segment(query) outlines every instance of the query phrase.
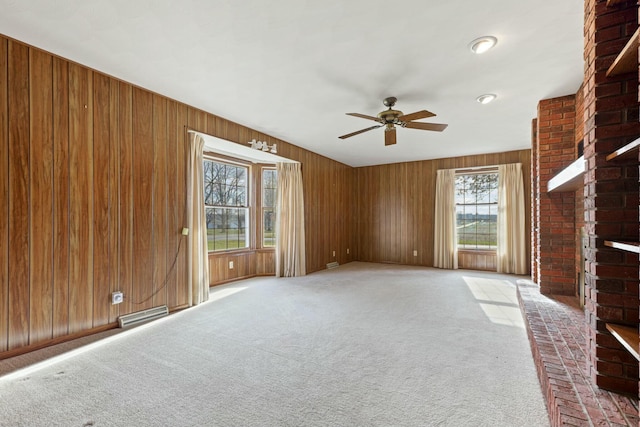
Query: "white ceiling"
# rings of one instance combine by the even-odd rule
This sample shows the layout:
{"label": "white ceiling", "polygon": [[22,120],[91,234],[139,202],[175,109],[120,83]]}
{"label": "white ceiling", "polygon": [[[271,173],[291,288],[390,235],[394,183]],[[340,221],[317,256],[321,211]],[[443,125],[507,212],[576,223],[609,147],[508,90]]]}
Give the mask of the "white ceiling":
{"label": "white ceiling", "polygon": [[[359,166],[448,157],[530,148],[531,126],[540,99],[576,93],[583,75],[583,0],[321,0],[101,0],[0,0],[0,33],[22,41],[344,163]],[[397,130],[398,145],[385,147],[382,127],[342,141],[338,136],[373,125],[372,121],[345,115],[346,111],[374,115],[383,110],[382,99],[390,95],[399,98],[395,108],[407,113],[427,109],[438,115],[424,121],[450,124],[443,133],[406,129]],[[467,47],[472,39],[489,34],[498,37],[497,47],[483,55],[473,55]],[[485,93],[496,93],[497,100],[485,106],[474,99]]]}

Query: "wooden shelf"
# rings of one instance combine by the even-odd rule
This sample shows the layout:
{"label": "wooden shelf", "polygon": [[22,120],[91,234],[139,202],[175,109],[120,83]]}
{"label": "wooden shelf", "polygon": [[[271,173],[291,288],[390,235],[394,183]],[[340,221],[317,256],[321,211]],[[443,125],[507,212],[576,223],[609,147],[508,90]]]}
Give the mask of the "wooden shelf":
{"label": "wooden shelf", "polygon": [[583,155],[549,180],[547,184],[547,192],[574,191],[584,186],[584,181],[583,176],[585,168],[584,156]]}
{"label": "wooden shelf", "polygon": [[616,161],[633,159],[638,162],[638,147],[640,147],[640,138],[639,138],[629,143],[610,154],[606,158],[607,161],[611,161],[616,160]]}
{"label": "wooden shelf", "polygon": [[611,7],[625,2],[628,0],[607,0],[606,6],[609,7]]}
{"label": "wooden shelf", "polygon": [[607,323],[606,327],[611,333],[636,359],[640,361],[639,348],[639,332],[637,327],[635,328],[628,326]]}
{"label": "wooden shelf", "polygon": [[638,49],[640,33],[640,26],[634,33],[607,71],[605,76],[609,77],[632,72],[638,73]]}
{"label": "wooden shelf", "polygon": [[605,246],[606,246],[626,251],[640,254],[640,242],[615,241],[605,241]]}

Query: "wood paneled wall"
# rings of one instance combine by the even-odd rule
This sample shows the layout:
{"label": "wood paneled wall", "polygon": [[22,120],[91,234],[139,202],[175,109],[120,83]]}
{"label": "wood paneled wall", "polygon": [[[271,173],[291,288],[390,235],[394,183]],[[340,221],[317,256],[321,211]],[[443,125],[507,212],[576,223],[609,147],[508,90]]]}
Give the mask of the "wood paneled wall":
{"label": "wood paneled wall", "polygon": [[[436,173],[438,169],[447,169],[494,165],[512,163],[522,163],[526,199],[525,203],[527,236],[529,239],[530,219],[530,183],[531,149],[509,152],[374,166],[356,168],[356,185],[357,231],[356,235],[357,243],[356,259],[362,261],[429,266],[433,265],[433,247]],[[467,258],[464,262],[473,262]],[[412,255],[415,249],[417,256]]]}
{"label": "wood paneled wall", "polygon": [[[0,358],[62,339],[110,327],[120,315],[163,304],[173,309],[187,306],[186,267],[186,239],[179,233],[185,224],[186,148],[188,128],[243,144],[254,138],[278,144],[279,154],[302,162],[306,197],[307,271],[317,271],[334,259],[344,263],[353,259],[354,216],[348,213],[354,194],[354,172],[352,168],[218,117],[0,35]],[[273,253],[257,251],[250,254],[234,254],[236,277],[273,273]],[[212,260],[214,282],[233,278],[227,272]],[[124,291],[124,304],[110,305],[111,291]]]}
{"label": "wood paneled wall", "polygon": [[495,251],[478,251],[458,250],[458,268],[463,269],[497,271],[497,257]]}
{"label": "wood paneled wall", "polygon": [[[307,273],[324,269],[332,260],[343,264],[356,260],[432,266],[435,175],[437,169],[521,162],[525,176],[529,175],[530,150],[498,154],[386,165],[354,169],[301,148],[42,51],[0,35],[0,358],[64,339],[111,327],[120,315],[163,304],[175,309],[189,305],[186,281],[186,241],[180,232],[185,223],[187,128],[242,144],[254,138],[278,145],[279,155],[302,162],[305,194],[306,248]],[[210,257],[211,283],[221,283],[241,277],[274,274],[273,250],[256,250],[243,253],[228,253]],[[110,305],[111,291],[123,291],[124,304]],[[231,259],[235,269],[227,268]]]}

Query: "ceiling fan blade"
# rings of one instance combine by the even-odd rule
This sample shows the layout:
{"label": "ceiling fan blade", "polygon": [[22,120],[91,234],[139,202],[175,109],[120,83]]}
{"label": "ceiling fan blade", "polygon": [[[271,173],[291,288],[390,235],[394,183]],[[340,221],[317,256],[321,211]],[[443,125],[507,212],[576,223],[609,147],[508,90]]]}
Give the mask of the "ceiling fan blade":
{"label": "ceiling fan blade", "polygon": [[368,128],[367,128],[354,132],[344,135],[343,135],[338,138],[342,139],[345,139],[368,131],[382,126],[384,125],[375,125],[377,126],[372,126]]}
{"label": "ceiling fan blade", "polygon": [[382,122],[382,120],[380,118],[372,116],[362,114],[358,113],[347,113],[345,114],[349,115],[366,119],[371,120],[377,121],[378,122]]}
{"label": "ceiling fan blade", "polygon": [[398,121],[406,122],[419,119],[433,117],[437,115],[433,113],[426,110],[422,110],[412,113],[408,114],[398,117]]}
{"label": "ceiling fan blade", "polygon": [[425,130],[436,131],[440,132],[447,128],[448,124],[429,123],[409,122],[407,123],[406,123],[404,127],[409,128]]}
{"label": "ceiling fan blade", "polygon": [[395,127],[390,127],[392,128],[387,128],[384,133],[385,135],[385,146],[392,145],[396,144],[396,131]]}

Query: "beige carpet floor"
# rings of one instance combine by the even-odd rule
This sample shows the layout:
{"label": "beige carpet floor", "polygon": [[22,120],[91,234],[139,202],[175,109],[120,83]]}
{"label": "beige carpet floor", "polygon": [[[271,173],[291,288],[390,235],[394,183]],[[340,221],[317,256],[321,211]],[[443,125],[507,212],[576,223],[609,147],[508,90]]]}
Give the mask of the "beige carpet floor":
{"label": "beige carpet floor", "polygon": [[296,279],[257,278],[212,288],[210,302],[156,321],[73,349],[69,344],[61,355],[37,364],[33,354],[0,362],[0,426],[472,426],[548,426],[548,419],[516,297],[515,281],[519,276],[364,263],[352,263]]}

